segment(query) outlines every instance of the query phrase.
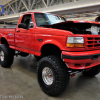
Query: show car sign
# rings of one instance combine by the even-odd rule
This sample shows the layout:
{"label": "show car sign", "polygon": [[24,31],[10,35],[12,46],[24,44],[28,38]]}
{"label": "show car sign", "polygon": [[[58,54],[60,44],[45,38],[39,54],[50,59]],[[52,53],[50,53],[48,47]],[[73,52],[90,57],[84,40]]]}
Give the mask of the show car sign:
{"label": "show car sign", "polygon": [[0,13],[4,13],[4,5],[0,5]]}

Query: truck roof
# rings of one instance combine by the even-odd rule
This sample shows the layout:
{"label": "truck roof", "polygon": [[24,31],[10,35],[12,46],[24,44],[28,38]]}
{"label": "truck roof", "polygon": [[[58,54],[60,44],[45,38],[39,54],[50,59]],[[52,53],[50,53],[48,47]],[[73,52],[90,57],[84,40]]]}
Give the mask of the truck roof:
{"label": "truck roof", "polygon": [[[22,15],[35,13],[46,13],[44,12],[26,12],[21,14]],[[53,14],[54,15],[61,16],[59,17],[64,17],[65,19],[65,17],[61,15]],[[49,13],[45,12],[48,14],[52,14],[53,13]]]}
{"label": "truck roof", "polygon": [[45,13],[43,12],[24,12],[26,13],[21,13],[24,14],[35,13]]}
{"label": "truck roof", "polygon": [[22,13],[23,16],[23,14],[27,14],[38,13],[46,13],[44,12],[24,12],[26,13]]}

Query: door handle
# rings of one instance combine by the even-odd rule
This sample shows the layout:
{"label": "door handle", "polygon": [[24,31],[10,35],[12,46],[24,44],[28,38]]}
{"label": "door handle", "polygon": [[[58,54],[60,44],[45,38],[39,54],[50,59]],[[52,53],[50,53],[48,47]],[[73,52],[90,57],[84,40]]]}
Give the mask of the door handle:
{"label": "door handle", "polygon": [[17,30],[17,32],[20,32],[20,30]]}

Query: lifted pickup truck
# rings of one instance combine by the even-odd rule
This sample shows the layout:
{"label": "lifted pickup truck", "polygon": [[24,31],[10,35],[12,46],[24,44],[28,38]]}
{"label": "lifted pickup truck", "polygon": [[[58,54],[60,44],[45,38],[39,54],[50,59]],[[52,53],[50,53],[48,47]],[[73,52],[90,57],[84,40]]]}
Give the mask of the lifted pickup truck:
{"label": "lifted pickup truck", "polygon": [[70,77],[74,76],[76,73],[80,72],[84,75],[92,77],[93,76],[97,75],[100,71],[100,30],[99,32],[100,27],[100,23],[96,22],[84,21],[66,21],[64,17],[46,13],[34,12],[30,12],[28,13],[23,13],[20,18],[18,24],[16,28],[0,28],[0,50],[1,66],[6,68],[11,66],[15,55],[28,56],[28,54],[32,54],[38,59],[39,59],[37,70],[37,78],[40,86],[43,91],[47,94],[52,96],[56,96],[63,92],[67,86],[69,82]]}

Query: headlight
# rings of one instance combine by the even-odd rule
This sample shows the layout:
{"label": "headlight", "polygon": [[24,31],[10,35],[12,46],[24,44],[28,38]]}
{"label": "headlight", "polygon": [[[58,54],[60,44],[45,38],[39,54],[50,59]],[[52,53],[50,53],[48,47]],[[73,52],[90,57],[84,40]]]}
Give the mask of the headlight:
{"label": "headlight", "polygon": [[66,46],[69,47],[84,47],[84,38],[82,37],[68,37]]}
{"label": "headlight", "polygon": [[95,35],[98,35],[98,27],[96,26],[91,26],[91,33]]}

